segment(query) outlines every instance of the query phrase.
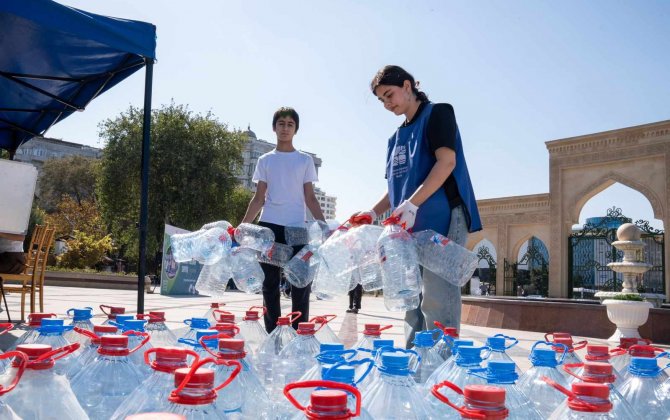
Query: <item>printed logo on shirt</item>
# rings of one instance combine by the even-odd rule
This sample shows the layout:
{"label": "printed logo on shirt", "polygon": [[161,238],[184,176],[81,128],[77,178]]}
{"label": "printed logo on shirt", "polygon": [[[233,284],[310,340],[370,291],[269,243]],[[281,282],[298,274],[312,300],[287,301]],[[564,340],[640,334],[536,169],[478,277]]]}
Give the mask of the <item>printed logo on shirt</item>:
{"label": "printed logo on shirt", "polygon": [[407,146],[403,145],[397,145],[394,150],[394,153],[392,161],[392,175],[397,178],[402,176],[406,174],[409,169],[407,165]]}

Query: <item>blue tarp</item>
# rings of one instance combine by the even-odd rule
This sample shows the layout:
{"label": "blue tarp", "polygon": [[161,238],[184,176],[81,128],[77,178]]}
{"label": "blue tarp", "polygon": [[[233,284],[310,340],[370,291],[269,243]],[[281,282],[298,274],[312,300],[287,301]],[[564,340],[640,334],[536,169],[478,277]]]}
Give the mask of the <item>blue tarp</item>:
{"label": "blue tarp", "polygon": [[144,66],[146,60],[155,60],[156,28],[152,24],[97,15],[59,4],[50,0],[0,0],[0,147],[12,151],[22,143],[36,136],[41,136],[53,125],[76,111],[81,111],[96,97]]}

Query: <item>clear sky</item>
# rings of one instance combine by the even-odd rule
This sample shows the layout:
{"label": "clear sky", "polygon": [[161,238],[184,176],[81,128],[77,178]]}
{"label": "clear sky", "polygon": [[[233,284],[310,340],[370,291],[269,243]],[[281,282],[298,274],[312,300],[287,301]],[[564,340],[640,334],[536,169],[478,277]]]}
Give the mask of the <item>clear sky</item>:
{"label": "clear sky", "polygon": [[[335,1],[171,0],[60,0],[64,4],[101,14],[151,22],[157,26],[157,63],[154,69],[153,107],[175,100],[198,112],[211,111],[231,128],[246,129],[248,123],[259,138],[274,142],[270,118],[278,106],[295,106],[302,120],[294,144],[323,158],[319,186],[337,199],[337,218],[344,219],[355,211],[369,209],[385,190],[384,169],[386,141],[403,119],[387,112],[370,92],[369,81],[384,64],[399,64],[412,73],[433,102],[449,102],[454,106],[475,191],[478,199],[549,192],[548,155],[544,142],[564,138],[670,119],[670,1],[455,1],[339,0]],[[97,124],[125,110],[130,104],[142,107],[144,75],[142,70],[94,101],[84,113],[73,115],[52,128],[46,135],[100,147]],[[653,220],[651,206],[642,195],[617,184],[587,202],[581,217],[603,215],[614,204],[630,217]]]}

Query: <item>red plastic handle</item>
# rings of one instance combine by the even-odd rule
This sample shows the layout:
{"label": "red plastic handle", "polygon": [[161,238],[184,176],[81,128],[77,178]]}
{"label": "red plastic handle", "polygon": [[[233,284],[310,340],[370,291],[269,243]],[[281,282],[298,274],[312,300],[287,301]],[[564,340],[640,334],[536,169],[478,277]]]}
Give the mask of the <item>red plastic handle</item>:
{"label": "red plastic handle", "polygon": [[587,340],[581,340],[583,341],[575,342],[573,344],[573,348],[574,350],[578,350],[582,349],[587,346],[588,343]]}
{"label": "red plastic handle", "polygon": [[0,323],[0,329],[2,329],[2,331],[0,331],[0,335],[2,335],[6,333],[14,328],[14,324],[12,323]]}
{"label": "red plastic handle", "polygon": [[[200,359],[199,355],[195,352],[189,349],[183,348],[171,348],[170,350],[173,352],[182,353],[188,355],[193,356],[194,360],[193,363],[197,363]],[[152,361],[150,357],[151,353],[156,353],[160,348],[153,347],[149,349],[144,352],[144,360],[147,365],[151,365]]]}
{"label": "red plastic handle", "polygon": [[[448,405],[454,409],[461,414],[466,414],[466,407],[462,406],[458,406],[449,400],[450,399],[439,391],[441,388],[448,387],[459,395],[463,395],[463,391],[459,387],[452,383],[448,381],[444,381],[434,385],[431,389],[431,394],[435,397],[440,401]],[[486,418],[485,414],[473,413],[467,413],[469,418],[485,420]]]}
{"label": "red plastic handle", "polygon": [[580,381],[584,381],[584,380],[583,376],[579,376],[571,369],[576,368],[583,367],[585,363],[573,363],[571,364],[567,364],[562,366],[563,370],[570,375],[580,380]]}
{"label": "red plastic handle", "polygon": [[235,366],[235,368],[227,379],[221,384],[213,389],[213,391],[219,391],[235,379],[242,369],[242,365],[238,361],[232,360],[226,360],[207,358],[198,361],[192,365],[188,373],[184,378],[178,387],[171,392],[170,396],[177,396],[183,389],[197,370],[199,368],[206,364],[211,363],[218,365]]}
{"label": "red plastic handle", "polygon": [[314,322],[316,323],[317,321],[322,324],[326,324],[338,317],[334,314],[328,314],[326,315],[316,316],[309,320],[308,322]]}
{"label": "red plastic handle", "polygon": [[16,373],[13,379],[8,386],[0,385],[0,396],[5,394],[9,392],[15,388],[20,380],[28,364],[29,360],[26,354],[22,352],[18,351],[10,351],[0,355],[0,360],[12,358],[16,358],[20,359],[21,363],[15,366],[17,368]]}
{"label": "red plastic handle", "polygon": [[106,315],[110,315],[110,313],[106,312],[104,308],[109,308],[111,311],[112,306],[106,305],[99,305],[100,310]]}
{"label": "red plastic handle", "polygon": [[[232,328],[234,332],[234,334],[235,336],[239,334],[240,332],[240,328],[237,326],[233,324],[232,323],[230,328]],[[212,328],[220,332],[222,328],[219,323]],[[234,335],[233,337],[224,334],[225,337],[223,338],[234,338]]]}
{"label": "red plastic handle", "polygon": [[365,224],[372,224],[372,217],[368,214],[364,214],[362,215],[355,215],[351,216],[348,222],[352,224],[353,226],[357,226]]}
{"label": "red plastic handle", "polygon": [[219,319],[216,315],[217,314],[223,314],[234,315],[233,313],[228,311],[218,309],[214,309],[212,313],[214,318],[218,323]]}
{"label": "red plastic handle", "polygon": [[264,316],[267,312],[267,307],[263,306],[252,306],[247,310],[252,311],[256,308],[262,310],[262,315],[260,316]]}
{"label": "red plastic handle", "polygon": [[332,389],[336,389],[348,392],[354,395],[356,399],[356,404],[355,413],[351,413],[353,417],[357,417],[360,415],[361,405],[361,395],[358,389],[350,385],[333,381],[319,380],[308,381],[291,383],[286,385],[283,392],[286,397],[295,407],[304,412],[308,408],[301,405],[293,396],[290,392],[295,389],[310,388],[314,388],[318,387]]}
{"label": "red plastic handle", "polygon": [[145,332],[141,332],[132,330],[122,333],[126,336],[130,336],[132,335],[144,337],[140,344],[134,348],[130,350],[129,349],[129,354],[131,354],[138,350],[146,344],[150,339],[151,338],[149,334]]}
{"label": "red plastic handle", "polygon": [[298,311],[294,311],[287,314],[286,316],[289,317],[289,323],[291,323],[291,324],[296,320],[302,316],[302,312]]}
{"label": "red plastic handle", "polygon": [[399,216],[390,216],[381,223],[386,226],[389,225],[398,225],[400,221],[401,220]]}
{"label": "red plastic handle", "polygon": [[74,327],[73,330],[78,333],[88,338],[97,340],[101,339],[101,337],[91,331],[77,327]]}
{"label": "red plastic handle", "polygon": [[75,343],[59,348],[43,354],[38,357],[29,363],[38,363],[50,359],[54,361],[61,359],[69,355],[74,352],[80,348],[80,343]]}
{"label": "red plastic handle", "polygon": [[216,335],[206,336],[201,337],[199,341],[200,344],[206,351],[217,359],[219,358],[218,353],[213,352],[206,346],[205,342],[206,340],[219,339],[234,338],[227,334],[220,333]]}

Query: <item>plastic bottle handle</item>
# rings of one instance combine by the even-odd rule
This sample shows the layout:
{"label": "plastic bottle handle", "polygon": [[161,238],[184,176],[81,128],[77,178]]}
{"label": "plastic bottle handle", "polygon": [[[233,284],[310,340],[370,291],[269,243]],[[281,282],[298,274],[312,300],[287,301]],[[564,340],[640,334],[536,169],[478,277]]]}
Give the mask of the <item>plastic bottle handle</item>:
{"label": "plastic bottle handle", "polygon": [[294,311],[287,314],[286,316],[289,317],[289,323],[291,324],[295,321],[302,316],[302,312],[298,311]]}
{"label": "plastic bottle handle", "polygon": [[[635,350],[638,350],[644,346],[641,345],[632,345],[627,351],[631,356]],[[656,353],[656,352],[661,353],[665,352],[665,350],[661,348],[657,347],[652,347],[653,352]]]}
{"label": "plastic bottle handle", "polygon": [[512,344],[508,345],[510,346],[505,346],[505,350],[507,350],[513,347],[519,343],[519,340],[513,337],[504,335],[504,334],[499,334],[494,335],[494,337],[501,337],[505,339],[505,341],[512,341]]}
{"label": "plastic bottle handle", "polygon": [[55,360],[53,361],[59,360],[69,355],[74,352],[80,348],[80,343],[74,343],[55,349],[41,355],[32,361],[29,362],[38,362],[50,359]]}
{"label": "plastic bottle handle", "polygon": [[[218,313],[224,314],[233,315],[233,313],[228,311],[218,309],[214,309],[212,313],[214,315]],[[214,317],[216,319],[217,319],[215,315]]]}
{"label": "plastic bottle handle", "polygon": [[16,374],[8,386],[0,385],[0,396],[1,396],[12,390],[16,387],[22,376],[28,364],[29,360],[26,354],[22,352],[18,351],[9,351],[0,355],[0,360],[8,359],[13,357],[18,358],[22,361],[17,367]]}
{"label": "plastic bottle handle", "polygon": [[381,332],[389,329],[393,327],[392,325],[385,325],[387,326],[380,327],[379,332]]}
{"label": "plastic bottle handle", "polygon": [[220,333],[219,334],[201,337],[199,341],[198,342],[202,347],[204,349],[216,359],[219,359],[218,353],[213,352],[206,346],[205,341],[208,340],[219,339],[234,338],[226,334]]}
{"label": "plastic bottle handle", "polygon": [[561,343],[555,344],[551,342],[545,341],[546,342],[540,341],[538,341],[532,346],[529,358],[531,358],[533,354],[533,352],[538,345],[545,345],[551,347],[553,350],[553,347],[559,347],[563,348],[563,351],[561,352],[561,356],[557,363],[557,365],[562,365],[566,356],[568,352],[568,347],[564,344]]}
{"label": "plastic bottle handle", "polygon": [[6,333],[14,328],[14,324],[12,323],[0,323],[0,327],[1,331],[0,330],[0,335],[2,335]]}
{"label": "plastic bottle handle", "polygon": [[366,214],[362,215],[353,215],[348,219],[348,223],[352,224],[350,225],[356,226],[366,224],[371,224],[372,222],[372,218],[369,214]]}
{"label": "plastic bottle handle", "polygon": [[578,375],[571,369],[576,368],[583,367],[585,363],[573,363],[571,364],[567,364],[562,366],[562,368],[565,372],[581,381],[584,381],[584,377]]}
{"label": "plastic bottle handle", "polygon": [[[158,348],[154,347],[149,349],[144,352],[144,363],[150,366],[153,361],[149,356],[153,353],[157,353],[158,350],[164,348]],[[193,363],[199,362],[199,355],[195,352],[189,349],[178,348],[180,349],[170,349],[174,352],[174,351],[178,350],[180,354],[181,353],[195,357]]]}
{"label": "plastic bottle handle", "polygon": [[144,337],[140,344],[134,348],[130,350],[129,349],[129,354],[131,354],[138,350],[146,344],[150,339],[151,338],[149,334],[145,332],[141,332],[132,330],[124,332],[123,331],[122,335],[129,336],[134,335]]}
{"label": "plastic bottle handle", "polygon": [[221,384],[213,389],[214,392],[218,391],[226,386],[235,379],[242,369],[242,365],[238,361],[230,360],[219,360],[210,358],[206,358],[192,364],[187,374],[182,381],[179,386],[170,393],[170,396],[177,395],[181,392],[198,368],[208,363],[212,363],[219,365],[235,366],[235,368],[227,379]]}
{"label": "plastic bottle handle", "polygon": [[[233,328],[234,334],[235,336],[239,334],[240,332],[240,328],[236,325],[231,325],[232,330]],[[234,336],[232,337],[226,334],[221,333],[225,336],[222,338],[234,338]],[[216,325],[214,328],[216,329]]]}
{"label": "plastic bottle handle", "polygon": [[332,389],[336,389],[344,391],[354,395],[356,399],[356,404],[355,413],[351,413],[353,417],[357,417],[360,415],[361,403],[361,395],[358,389],[350,385],[332,381],[322,380],[314,380],[310,381],[297,382],[288,384],[284,387],[283,393],[286,397],[295,407],[304,412],[308,408],[301,405],[290,392],[294,389],[313,388],[318,387]]}
{"label": "plastic bottle handle", "polygon": [[322,324],[326,324],[338,317],[334,314],[328,314],[326,315],[316,316],[309,320],[308,322],[316,322],[317,320]]}
{"label": "plastic bottle handle", "polygon": [[[110,315],[112,307],[113,306],[105,305],[99,305],[99,309],[106,315]],[[106,312],[104,308],[108,308],[110,309],[110,313]]]}
{"label": "plastic bottle handle", "polygon": [[433,334],[438,333],[438,338],[436,339],[433,338],[433,345],[434,345],[441,340],[442,340],[445,335],[443,331],[440,329],[439,328],[435,329],[426,331],[431,333],[431,339]]}
{"label": "plastic bottle handle", "polygon": [[573,349],[575,350],[579,350],[584,348],[588,344],[587,340],[583,340],[578,342],[573,343]]}
{"label": "plastic bottle handle", "polygon": [[[541,377],[541,381],[542,380],[567,396],[568,396],[568,400],[579,400],[581,404],[588,408],[594,412],[598,412],[602,411],[600,406],[595,405],[590,403],[581,398],[577,395],[562,386],[556,382],[545,376]],[[609,403],[610,407],[611,409],[611,403]]]}
{"label": "plastic bottle handle", "polygon": [[370,358],[367,358],[354,361],[348,362],[348,364],[352,366],[359,365],[368,364],[368,366],[364,372],[360,375],[358,379],[354,378],[354,385],[357,385],[363,381],[369,374],[372,370],[372,369],[375,365],[374,360]]}
{"label": "plastic bottle handle", "polygon": [[400,217],[398,216],[390,216],[382,222],[382,225],[386,226],[389,225],[398,225],[400,221]]}
{"label": "plastic bottle handle", "polygon": [[77,327],[74,327],[73,330],[78,333],[88,338],[97,340],[101,338],[101,337],[91,331]]}
{"label": "plastic bottle handle", "polygon": [[[466,408],[463,406],[458,406],[450,401],[448,397],[438,391],[442,388],[447,387],[460,395],[463,395],[463,391],[459,387],[452,383],[448,381],[444,381],[434,385],[431,389],[431,393],[440,401],[448,405],[454,409],[462,415],[466,414]],[[467,412],[469,418],[485,420],[487,416],[484,414]]]}
{"label": "plastic bottle handle", "polygon": [[253,311],[255,308],[263,310],[262,311],[262,316],[266,315],[268,310],[267,307],[263,306],[253,306],[249,308],[249,311]]}

